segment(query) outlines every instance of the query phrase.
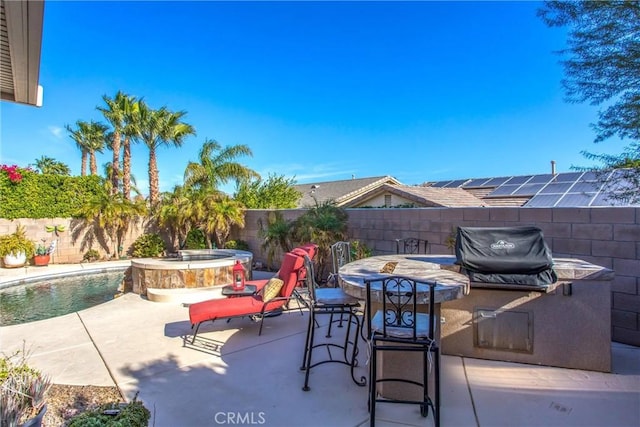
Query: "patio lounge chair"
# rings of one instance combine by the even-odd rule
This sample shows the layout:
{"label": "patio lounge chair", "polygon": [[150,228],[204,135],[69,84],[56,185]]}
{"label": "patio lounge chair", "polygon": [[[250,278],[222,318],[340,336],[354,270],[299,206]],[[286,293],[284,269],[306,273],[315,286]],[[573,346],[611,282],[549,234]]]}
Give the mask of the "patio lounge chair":
{"label": "patio lounge chair", "polygon": [[194,344],[200,325],[207,320],[228,319],[249,316],[260,320],[259,336],[261,335],[264,319],[268,315],[286,309],[291,298],[295,287],[298,282],[298,274],[305,264],[302,256],[286,252],[280,269],[275,277],[282,281],[281,288],[275,297],[265,299],[265,293],[272,283],[276,285],[280,283],[272,279],[257,281],[248,281],[247,284],[257,285],[259,291],[255,295],[205,301],[189,305],[189,312],[190,322],[194,331],[192,342]]}

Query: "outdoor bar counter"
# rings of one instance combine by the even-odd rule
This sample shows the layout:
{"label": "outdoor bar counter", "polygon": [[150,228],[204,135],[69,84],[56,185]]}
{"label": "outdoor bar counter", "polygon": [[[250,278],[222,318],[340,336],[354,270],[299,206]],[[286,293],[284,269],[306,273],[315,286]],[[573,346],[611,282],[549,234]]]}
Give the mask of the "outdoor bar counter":
{"label": "outdoor bar counter", "polygon": [[382,266],[389,261],[401,261],[394,273],[403,275],[402,261],[412,260],[412,269],[421,264],[424,269],[422,278],[442,282],[436,301],[441,318],[440,342],[442,354],[606,372],[611,372],[611,282],[615,276],[613,270],[578,259],[568,258],[553,258],[553,264],[558,280],[543,292],[521,289],[516,285],[509,288],[496,289],[472,282],[460,273],[454,255],[380,255],[346,264],[339,271],[344,291],[363,300],[365,295],[364,280],[379,277]]}
{"label": "outdoor bar counter", "polygon": [[[423,256],[415,255],[386,255],[366,258],[354,261],[343,266],[339,270],[339,276],[341,285],[346,293],[364,301],[366,297],[365,279],[373,280],[396,275],[406,277],[420,282],[438,282],[435,291],[435,307],[437,316],[445,302],[460,299],[464,299],[469,292],[469,281],[467,277],[457,272],[441,268],[441,265]],[[416,381],[420,381],[422,377],[422,368],[421,355],[416,352],[388,352],[379,357],[378,368],[384,377],[404,378]],[[395,383],[383,383],[378,385],[378,390],[380,394],[388,398],[417,400],[421,398],[418,387],[408,388],[404,385]],[[425,286],[421,290],[419,286],[417,298],[423,310],[428,311],[429,288]],[[392,274],[380,272],[389,261],[397,263]],[[372,301],[379,300],[379,293],[373,288],[372,295]],[[440,335],[440,325],[436,325],[436,336],[439,341]],[[430,390],[434,387],[432,382],[433,376],[430,376]]]}
{"label": "outdoor bar counter", "polygon": [[[441,353],[468,357],[606,372],[611,372],[611,282],[615,275],[612,270],[579,259],[567,258],[553,258],[553,269],[559,279],[544,291],[518,290],[518,285],[501,289],[471,282],[470,294],[463,299],[443,303],[441,314],[443,318],[441,337]],[[430,260],[445,269],[459,271],[453,256],[427,256]]]}

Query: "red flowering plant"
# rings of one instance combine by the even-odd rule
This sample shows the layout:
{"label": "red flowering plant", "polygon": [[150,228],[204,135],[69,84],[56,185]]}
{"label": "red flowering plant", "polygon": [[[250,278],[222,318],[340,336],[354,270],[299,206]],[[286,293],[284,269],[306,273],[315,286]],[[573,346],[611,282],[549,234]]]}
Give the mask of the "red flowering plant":
{"label": "red flowering plant", "polygon": [[28,171],[32,171],[32,169],[28,167],[26,168],[21,168],[16,165],[7,166],[9,165],[0,165],[0,170],[7,174],[7,176],[12,183],[16,184],[21,182],[23,178],[23,173]]}

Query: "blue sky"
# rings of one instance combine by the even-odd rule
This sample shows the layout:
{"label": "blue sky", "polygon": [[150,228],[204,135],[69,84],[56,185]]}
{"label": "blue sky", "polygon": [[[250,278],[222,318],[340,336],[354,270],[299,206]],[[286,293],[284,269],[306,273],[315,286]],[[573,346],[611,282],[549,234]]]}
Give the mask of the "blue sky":
{"label": "blue sky", "polygon": [[[158,153],[161,191],[181,183],[187,162],[195,160],[205,139],[214,139],[223,145],[248,144],[254,156],[240,160],[266,178],[270,173],[295,178],[298,183],[390,175],[407,184],[454,179],[547,173],[554,159],[560,172],[589,164],[580,151],[619,153],[623,144],[615,139],[596,146],[590,124],[597,119],[597,107],[565,103],[560,82],[564,74],[557,51],[565,47],[566,31],[546,27],[536,15],[537,2],[167,2],[69,2],[47,0],[45,10],[40,82],[44,89],[43,107],[37,108],[2,102],[0,163],[26,165],[45,155],[67,163],[75,175],[80,173],[80,153],[63,126],[82,120],[101,120],[102,95],[114,96],[117,91],[144,98],[151,107],[186,111],[185,120],[196,128],[197,135],[186,140],[182,148],[161,148]],[[148,150],[140,144],[133,147],[133,171],[141,188],[146,194]],[[109,151],[97,158],[100,165],[111,159]]]}

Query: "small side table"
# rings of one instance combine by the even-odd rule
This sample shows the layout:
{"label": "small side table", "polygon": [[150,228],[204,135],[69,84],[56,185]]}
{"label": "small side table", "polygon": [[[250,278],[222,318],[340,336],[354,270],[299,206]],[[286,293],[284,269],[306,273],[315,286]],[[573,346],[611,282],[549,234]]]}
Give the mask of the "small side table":
{"label": "small side table", "polygon": [[223,287],[221,291],[222,295],[232,298],[233,297],[249,296],[254,295],[257,291],[257,286],[255,285],[246,284],[244,288],[239,290],[234,289],[233,285],[228,285]]}

